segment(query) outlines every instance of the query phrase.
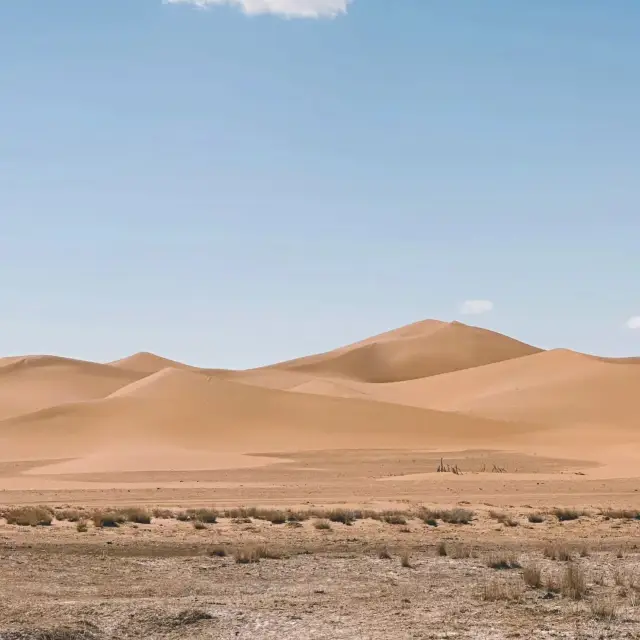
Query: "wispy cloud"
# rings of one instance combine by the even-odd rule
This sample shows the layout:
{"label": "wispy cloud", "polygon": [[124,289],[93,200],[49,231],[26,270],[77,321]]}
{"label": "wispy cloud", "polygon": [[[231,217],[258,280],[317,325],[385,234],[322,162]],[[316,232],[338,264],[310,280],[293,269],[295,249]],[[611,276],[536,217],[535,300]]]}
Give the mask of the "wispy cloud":
{"label": "wispy cloud", "polygon": [[469,315],[477,315],[487,313],[493,310],[494,306],[493,302],[489,300],[467,300],[460,306],[460,310],[462,314]]}
{"label": "wispy cloud", "polygon": [[629,329],[640,329],[640,316],[633,316],[627,320],[626,325]]}
{"label": "wispy cloud", "polygon": [[210,7],[224,5],[235,6],[248,15],[274,14],[289,18],[310,18],[314,19],[325,18],[334,18],[347,12],[348,6],[353,0],[163,0],[163,4],[181,4],[190,5],[203,9]]}

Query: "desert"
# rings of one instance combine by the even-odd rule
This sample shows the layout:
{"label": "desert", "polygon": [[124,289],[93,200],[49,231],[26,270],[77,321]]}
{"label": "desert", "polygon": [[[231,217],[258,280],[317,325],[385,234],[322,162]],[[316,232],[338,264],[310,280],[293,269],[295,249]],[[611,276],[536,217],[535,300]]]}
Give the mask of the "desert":
{"label": "desert", "polygon": [[103,364],[49,355],[10,356],[0,359],[0,471],[2,599],[0,638],[444,638],[637,638],[640,625],[640,430],[640,359],[598,357],[561,349],[544,350],[492,331],[457,322],[426,320],[323,353],[249,370],[203,369],[144,352]]}

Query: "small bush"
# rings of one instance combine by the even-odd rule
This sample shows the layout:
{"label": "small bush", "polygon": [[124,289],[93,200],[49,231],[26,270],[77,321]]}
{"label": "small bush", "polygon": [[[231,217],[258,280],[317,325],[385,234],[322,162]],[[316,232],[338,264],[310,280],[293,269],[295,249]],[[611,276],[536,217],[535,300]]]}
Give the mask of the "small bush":
{"label": "small bush", "polygon": [[199,521],[206,524],[215,524],[219,516],[218,511],[214,509],[201,508],[197,509],[191,509],[187,510],[187,520]]}
{"label": "small bush", "polygon": [[543,515],[539,513],[530,513],[527,518],[530,523],[538,523],[536,524],[542,523],[546,520],[545,519]]}
{"label": "small bush", "polygon": [[334,509],[327,514],[328,518],[331,522],[340,523],[344,524],[348,526],[352,525],[355,520],[355,516],[354,512],[342,509]]}
{"label": "small bush", "polygon": [[438,525],[438,521],[432,518],[427,518],[423,520],[425,524],[433,527],[437,527]]}
{"label": "small bush", "polygon": [[410,553],[408,551],[404,551],[401,555],[401,566],[405,568],[412,568],[411,559]]}
{"label": "small bush", "polygon": [[53,514],[47,507],[33,506],[28,507],[11,508],[4,514],[8,524],[13,524],[21,526],[50,526],[53,520]]}
{"label": "small bush", "polygon": [[318,530],[331,530],[331,525],[329,521],[325,519],[317,519],[313,524],[314,528]]}
{"label": "small bush", "polygon": [[497,570],[507,570],[520,568],[521,566],[517,559],[512,554],[496,553],[491,555],[487,561],[487,566]]}
{"label": "small bush", "polygon": [[199,520],[194,520],[193,522],[192,520],[192,525],[195,530],[202,530],[207,529],[207,525],[203,522]]}
{"label": "small bush", "polygon": [[152,517],[159,519],[172,519],[175,515],[173,511],[169,509],[157,508],[152,509]]}
{"label": "small bush", "polygon": [[640,511],[633,510],[615,509],[608,509],[603,512],[604,518],[615,519],[640,519]]}
{"label": "small bush", "polygon": [[490,518],[494,519],[505,526],[514,527],[518,526],[519,522],[509,514],[501,512],[491,511],[489,513]]}
{"label": "small bush", "polygon": [[281,511],[277,511],[273,510],[265,519],[275,525],[279,525],[287,523],[287,514]]}
{"label": "small bush", "polygon": [[474,516],[474,512],[470,510],[461,508],[456,508],[456,509],[441,512],[441,519],[445,522],[451,524],[468,524],[472,521]]}
{"label": "small bush", "polygon": [[190,517],[188,513],[184,511],[180,511],[175,514],[176,519],[181,522],[186,522],[190,520]]}
{"label": "small bush", "polygon": [[309,513],[304,511],[296,511],[289,510],[287,513],[287,522],[303,522],[309,519]]}
{"label": "small bush", "polygon": [[387,560],[392,558],[391,554],[389,550],[385,545],[384,547],[383,547],[379,550],[378,557],[381,559],[387,559]]}
{"label": "small bush", "polygon": [[383,516],[383,521],[388,524],[395,525],[407,525],[407,520],[405,516],[401,514],[394,513],[390,513]]}
{"label": "small bush", "polygon": [[575,509],[567,508],[555,508],[552,513],[559,521],[571,521],[576,520],[585,515],[584,511],[579,511]]}
{"label": "small bush", "polygon": [[551,544],[545,547],[543,552],[545,557],[552,560],[561,561],[570,561],[572,558],[572,553],[570,548],[565,545]]}
{"label": "small bush", "polygon": [[116,527],[126,522],[126,517],[124,514],[114,511],[98,511],[93,514],[92,518],[95,528]]}
{"label": "small bush", "polygon": [[59,521],[77,522],[83,519],[85,515],[83,512],[77,509],[68,508],[66,509],[57,509],[54,511],[55,519]]}
{"label": "small bush", "polygon": [[581,600],[585,595],[587,588],[586,578],[583,570],[577,565],[573,563],[570,563],[565,570],[562,582],[562,594],[574,600]]}
{"label": "small bush", "polygon": [[483,586],[482,599],[486,601],[510,601],[519,599],[521,597],[522,591],[521,587],[515,583],[495,579],[489,581]]}
{"label": "small bush", "polygon": [[472,557],[472,551],[470,547],[466,545],[462,544],[455,544],[447,549],[448,556],[454,559],[466,559]]}
{"label": "small bush", "polygon": [[207,552],[208,555],[212,557],[225,557],[227,554],[226,550],[223,546],[217,545],[215,546],[210,548]]}
{"label": "small bush", "polygon": [[523,567],[523,579],[526,585],[535,589],[539,589],[542,585],[542,571],[539,565],[534,564]]}
{"label": "small bush", "polygon": [[137,507],[130,507],[122,510],[122,514],[128,522],[139,524],[151,524],[151,516],[150,512],[143,508]]}
{"label": "small bush", "polygon": [[88,531],[88,523],[84,520],[79,520],[76,524],[76,530],[79,532],[83,533]]}
{"label": "small bush", "polygon": [[597,619],[600,620],[612,621],[617,617],[618,613],[617,607],[615,601],[611,598],[598,598],[590,603],[590,608],[592,616]]}
{"label": "small bush", "polygon": [[269,548],[265,545],[248,545],[241,548],[237,548],[234,552],[234,558],[237,564],[243,564],[256,563],[263,559],[278,559],[282,558],[282,554],[275,550]]}
{"label": "small bush", "polygon": [[437,549],[437,554],[442,557],[446,557],[448,555],[448,551],[446,543],[442,541],[438,544]]}

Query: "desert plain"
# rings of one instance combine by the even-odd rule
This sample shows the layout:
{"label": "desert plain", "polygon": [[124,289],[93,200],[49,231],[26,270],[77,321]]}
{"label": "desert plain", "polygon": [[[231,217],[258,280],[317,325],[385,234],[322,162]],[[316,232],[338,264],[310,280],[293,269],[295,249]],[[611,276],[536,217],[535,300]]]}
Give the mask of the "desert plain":
{"label": "desert plain", "polygon": [[202,369],[144,352],[106,364],[45,355],[0,358],[0,639],[165,638],[640,638],[640,358],[606,358],[560,349],[544,350],[498,333],[460,323],[425,320],[325,353],[251,370]]}

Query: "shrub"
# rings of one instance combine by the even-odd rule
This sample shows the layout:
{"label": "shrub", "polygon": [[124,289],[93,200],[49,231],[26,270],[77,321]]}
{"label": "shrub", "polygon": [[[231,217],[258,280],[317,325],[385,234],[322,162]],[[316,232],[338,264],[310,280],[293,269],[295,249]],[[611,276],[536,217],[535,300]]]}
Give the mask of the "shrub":
{"label": "shrub", "polygon": [[579,511],[575,509],[567,508],[555,508],[552,513],[559,521],[570,521],[579,519],[581,516],[585,515],[584,511]]}
{"label": "shrub", "polygon": [[472,552],[471,548],[466,545],[462,544],[454,544],[447,550],[448,556],[454,559],[466,559],[472,557]]}
{"label": "shrub", "polygon": [[193,528],[196,530],[202,530],[207,529],[207,525],[203,522],[200,520],[195,520],[193,521],[192,522]]}
{"label": "shrub", "polygon": [[543,515],[539,513],[530,513],[527,518],[530,523],[542,523],[546,520],[545,519]]}
{"label": "shrub", "polygon": [[159,519],[172,519],[175,515],[173,511],[169,509],[157,508],[152,509],[152,517]]}
{"label": "shrub", "polygon": [[533,564],[535,565],[529,565],[523,568],[523,579],[526,585],[535,589],[539,589],[542,585],[542,571],[539,565]]}
{"label": "shrub", "polygon": [[608,509],[603,512],[603,514],[606,518],[613,519],[640,519],[640,511],[633,510],[615,509]]}
{"label": "shrub", "polygon": [[504,570],[521,568],[521,566],[517,559],[512,554],[496,553],[491,555],[487,561],[487,566],[497,570]]}
{"label": "shrub", "polygon": [[489,514],[490,518],[494,519],[506,526],[513,527],[518,526],[518,521],[508,514],[501,512],[490,511]]}
{"label": "shrub", "polygon": [[223,546],[217,545],[208,550],[207,554],[212,557],[225,557],[227,554],[226,550]]}
{"label": "shrub", "polygon": [[272,511],[265,519],[275,525],[279,525],[283,524],[287,522],[287,514],[281,511]]}
{"label": "shrub", "polygon": [[570,561],[572,557],[571,549],[565,545],[551,544],[544,547],[544,556],[550,559],[558,561]]}
{"label": "shrub", "polygon": [[384,546],[379,550],[378,557],[381,559],[391,559],[392,557],[388,547]]}
{"label": "shrub", "polygon": [[49,508],[37,506],[31,506],[27,507],[21,507],[9,509],[5,515],[8,524],[13,524],[21,526],[50,526],[53,520],[53,515]]}
{"label": "shrub", "polygon": [[574,600],[579,600],[583,598],[587,589],[586,578],[583,570],[576,564],[571,563],[566,567],[561,586],[562,594]]}
{"label": "shrub", "polygon": [[461,508],[457,508],[449,511],[443,511],[441,514],[441,519],[445,522],[451,524],[468,524],[472,521],[474,516],[474,512],[470,510]]}
{"label": "shrub", "polygon": [[401,566],[405,568],[412,568],[410,553],[408,551],[404,551],[401,555]]}
{"label": "shrub", "polygon": [[521,587],[515,583],[494,579],[489,581],[483,586],[482,595],[482,599],[486,601],[510,601],[518,599],[521,597],[522,591]]}
{"label": "shrub", "polygon": [[88,531],[88,523],[84,520],[79,520],[76,524],[76,530],[79,532],[83,533]]}
{"label": "shrub", "polygon": [[318,530],[329,530],[331,529],[331,525],[329,521],[325,519],[317,519],[313,524],[314,528]]}
{"label": "shrub", "polygon": [[594,618],[601,620],[612,621],[617,617],[618,613],[617,607],[615,601],[611,598],[598,598],[590,603],[590,609]]}
{"label": "shrub", "polygon": [[437,554],[442,557],[447,557],[448,553],[446,542],[442,541],[438,544],[437,549]]}
{"label": "shrub", "polygon": [[140,524],[151,524],[151,514],[146,509],[138,507],[130,507],[122,510],[122,515],[130,522]]}
{"label": "shrub", "polygon": [[352,525],[355,520],[355,516],[354,512],[342,509],[334,509],[327,514],[328,518],[331,522],[340,523],[344,524],[348,526]]}
{"label": "shrub", "polygon": [[282,553],[269,548],[265,545],[248,545],[241,548],[237,548],[234,552],[234,558],[237,564],[242,564],[256,563],[263,559],[279,559],[282,557]]}
{"label": "shrub", "polygon": [[117,527],[127,521],[124,514],[114,511],[96,511],[93,515],[92,519],[95,527],[101,528],[108,527]]}
{"label": "shrub", "polygon": [[395,525],[407,525],[407,520],[405,516],[401,514],[395,513],[390,513],[383,515],[383,521],[388,524]]}
{"label": "shrub", "polygon": [[198,509],[190,509],[186,511],[189,520],[199,521],[206,524],[215,524],[219,515],[215,509],[200,508]]}
{"label": "shrub", "polygon": [[84,518],[84,513],[77,509],[67,508],[65,509],[56,509],[54,513],[56,520],[62,521],[77,522]]}

